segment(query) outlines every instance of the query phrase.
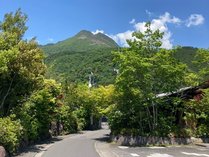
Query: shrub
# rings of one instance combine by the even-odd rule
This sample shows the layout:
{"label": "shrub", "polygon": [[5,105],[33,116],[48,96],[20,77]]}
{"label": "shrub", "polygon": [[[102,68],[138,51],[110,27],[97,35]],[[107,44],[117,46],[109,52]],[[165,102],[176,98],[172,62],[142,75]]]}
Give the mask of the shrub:
{"label": "shrub", "polygon": [[16,117],[13,115],[9,116],[11,117],[1,118],[0,119],[0,145],[3,145],[7,151],[9,151],[11,153],[15,152],[17,149],[19,145],[21,140],[21,136],[23,132],[23,127],[21,125],[19,120],[14,120],[12,119]]}
{"label": "shrub", "polygon": [[72,111],[71,111],[69,106],[65,105],[64,104],[61,108],[60,106],[59,114],[62,125],[63,123],[63,128],[65,132],[69,133],[73,133],[77,132],[78,128],[77,118],[72,114]]}
{"label": "shrub", "polygon": [[20,120],[21,124],[23,127],[23,133],[24,135],[23,140],[27,143],[31,141],[34,141],[38,139],[38,133],[39,123],[37,119],[35,116],[34,112],[35,104],[34,104],[29,101],[25,103],[20,107],[16,107],[13,111],[17,116]]}

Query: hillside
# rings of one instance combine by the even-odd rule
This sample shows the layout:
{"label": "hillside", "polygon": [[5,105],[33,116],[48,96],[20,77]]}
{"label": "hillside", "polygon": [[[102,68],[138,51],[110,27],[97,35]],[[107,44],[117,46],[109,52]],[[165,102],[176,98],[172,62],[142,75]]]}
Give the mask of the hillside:
{"label": "hillside", "polygon": [[114,82],[115,74],[113,65],[112,61],[112,57],[111,53],[112,49],[107,49],[101,50],[103,49],[99,50],[95,50],[83,52],[71,52],[69,53],[68,51],[54,54],[47,57],[46,59],[46,63],[48,66],[47,76],[56,79],[56,80],[63,81],[67,80],[71,82],[85,82],[87,83],[89,78],[89,74],[92,72],[94,75],[94,79],[96,84],[109,84]]}
{"label": "hillside", "polygon": [[76,52],[85,52],[90,50],[94,50],[110,48],[117,48],[118,46],[112,39],[105,35],[101,33],[95,34],[95,35],[89,31],[83,30],[81,31],[73,37],[67,39],[63,41],[61,41],[55,44],[49,44],[41,47],[47,55],[49,55],[62,52],[67,52],[71,53]]}
{"label": "hillside", "polygon": [[[73,37],[57,43],[48,45],[42,47],[47,56],[45,61],[48,67],[47,73],[47,77],[50,77],[60,81],[64,81],[67,80],[71,82],[83,82],[87,83],[91,72],[94,74],[94,79],[96,84],[101,84],[106,85],[114,82],[116,76],[116,72],[114,70],[114,65],[112,61],[113,57],[111,52],[118,49],[118,46],[112,39],[105,35],[100,33],[95,35],[88,31],[82,31]],[[183,47],[177,50],[175,57],[180,61],[187,64],[191,70],[196,70],[194,64],[193,66],[192,61],[196,53],[197,49],[192,47]]]}
{"label": "hillside", "polygon": [[196,68],[192,63],[192,60],[193,62],[195,56],[198,49],[197,48],[189,47],[183,47],[179,49],[178,49],[174,56],[175,58],[179,60],[179,61],[184,63],[188,65],[188,66],[192,71],[196,71],[197,70],[197,66]]}
{"label": "hillside", "polygon": [[57,43],[48,45],[42,47],[47,57],[45,61],[48,67],[47,70],[47,77],[51,77],[57,80],[62,81],[67,80],[73,82],[88,82],[89,76],[92,72],[94,75],[94,80],[96,84],[109,84],[114,82],[115,76],[114,67],[112,61],[112,57],[111,53],[113,50],[117,50],[118,46],[112,39],[105,35],[100,33],[96,34],[95,35],[88,31],[82,31],[73,37]]}

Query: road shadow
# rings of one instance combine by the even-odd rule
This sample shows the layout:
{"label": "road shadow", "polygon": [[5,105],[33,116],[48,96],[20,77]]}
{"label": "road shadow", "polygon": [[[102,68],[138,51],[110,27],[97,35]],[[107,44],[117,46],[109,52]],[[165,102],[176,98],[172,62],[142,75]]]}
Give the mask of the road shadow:
{"label": "road shadow", "polygon": [[111,142],[110,137],[110,135],[108,134],[104,134],[102,137],[96,138],[91,139],[97,141],[101,142],[110,143]]}
{"label": "road shadow", "polygon": [[45,151],[45,147],[46,145],[55,143],[64,139],[60,137],[53,137],[50,139],[38,142],[34,144],[29,145],[19,150],[16,154],[12,155],[13,157],[17,157],[26,156],[23,154],[29,154],[29,153],[32,155],[26,155],[29,156],[33,156],[33,154],[36,154],[42,151]]}

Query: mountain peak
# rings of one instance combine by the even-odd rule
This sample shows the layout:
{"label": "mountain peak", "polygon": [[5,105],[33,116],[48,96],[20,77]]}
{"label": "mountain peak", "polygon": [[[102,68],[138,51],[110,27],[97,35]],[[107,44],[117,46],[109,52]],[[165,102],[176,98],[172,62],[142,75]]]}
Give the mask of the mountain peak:
{"label": "mountain peak", "polygon": [[81,30],[80,32],[75,35],[78,36],[85,35],[89,36],[93,35],[93,33],[89,31],[85,30]]}
{"label": "mountain peak", "polygon": [[117,43],[112,39],[104,34],[100,33],[94,34],[91,32],[86,30],[82,30],[74,36],[65,40],[64,40],[52,45],[46,45],[42,47],[46,54],[53,54],[63,52],[65,51],[70,52],[81,52],[91,50],[100,49],[113,48],[113,49],[118,47]]}

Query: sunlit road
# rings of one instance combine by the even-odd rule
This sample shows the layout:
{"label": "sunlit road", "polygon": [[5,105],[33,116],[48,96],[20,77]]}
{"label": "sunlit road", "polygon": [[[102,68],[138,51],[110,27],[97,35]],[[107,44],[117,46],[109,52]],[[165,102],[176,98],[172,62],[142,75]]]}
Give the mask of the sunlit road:
{"label": "sunlit road", "polygon": [[111,150],[116,156],[117,157],[209,157],[209,148],[196,146],[185,146],[181,145],[183,146],[178,146],[160,147],[128,147],[116,146],[113,148],[111,148]]}
{"label": "sunlit road", "polygon": [[[81,134],[75,135],[71,137],[66,138],[58,142],[54,142],[56,143],[50,147],[46,151],[42,152],[41,157],[209,157],[209,147],[202,147],[194,145],[190,145],[186,146],[184,145],[178,146],[156,147],[133,147],[119,146],[115,144],[111,143],[112,144],[108,143],[104,140],[108,137],[105,135],[109,134],[109,130],[106,128],[102,130],[92,131],[88,131]],[[39,157],[41,156],[36,156]]]}
{"label": "sunlit road", "polygon": [[44,153],[42,156],[43,157],[100,157],[95,147],[95,145],[97,141],[101,141],[106,136],[104,135],[109,134],[109,130],[105,129],[101,130],[84,132],[83,134],[79,134],[63,140],[59,142],[56,143],[52,146],[46,151]]}

